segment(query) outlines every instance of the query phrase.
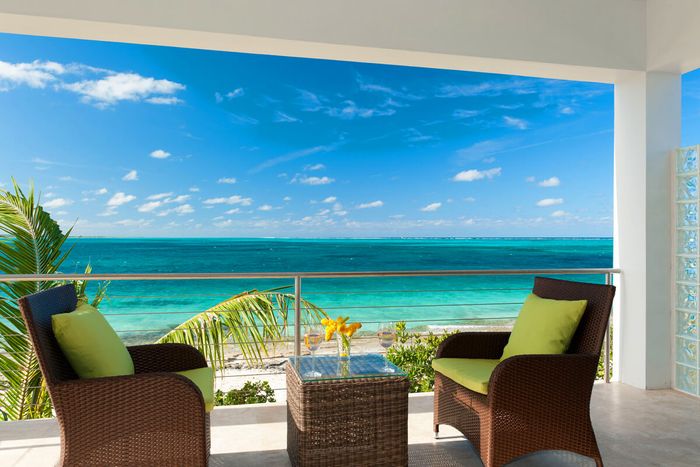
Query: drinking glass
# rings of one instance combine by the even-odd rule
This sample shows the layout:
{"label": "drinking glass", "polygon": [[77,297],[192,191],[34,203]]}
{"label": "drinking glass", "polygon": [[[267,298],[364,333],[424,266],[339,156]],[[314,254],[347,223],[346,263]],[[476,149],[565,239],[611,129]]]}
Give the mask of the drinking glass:
{"label": "drinking glass", "polygon": [[306,377],[312,377],[316,378],[323,375],[315,369],[315,353],[322,343],[324,335],[324,329],[319,325],[310,325],[306,327],[304,338],[304,344],[311,354],[311,369],[303,374]]}
{"label": "drinking glass", "polygon": [[[379,339],[380,344],[383,348],[388,349],[393,344],[396,338],[396,328],[394,323],[390,322],[380,324],[377,334]],[[388,362],[385,358],[385,363],[382,371],[386,373],[392,373],[396,371],[389,366]]]}

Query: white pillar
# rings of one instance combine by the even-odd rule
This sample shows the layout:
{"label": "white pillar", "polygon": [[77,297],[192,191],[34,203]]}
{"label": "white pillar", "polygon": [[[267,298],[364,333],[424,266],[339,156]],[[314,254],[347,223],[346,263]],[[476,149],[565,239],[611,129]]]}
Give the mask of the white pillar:
{"label": "white pillar", "polygon": [[615,225],[614,258],[615,266],[622,269],[622,274],[618,280],[618,305],[614,320],[614,344],[615,379],[643,389],[666,388],[671,386],[672,364],[671,297],[672,239],[670,151],[680,145],[681,125],[681,83],[679,74],[656,72],[629,72],[617,81],[615,87],[615,144]]}

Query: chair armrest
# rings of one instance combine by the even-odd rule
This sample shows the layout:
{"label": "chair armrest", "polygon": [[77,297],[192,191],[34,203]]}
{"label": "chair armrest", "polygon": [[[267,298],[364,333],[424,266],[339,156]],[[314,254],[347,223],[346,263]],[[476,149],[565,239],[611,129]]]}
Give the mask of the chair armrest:
{"label": "chair armrest", "polygon": [[[150,373],[124,376],[66,381],[56,384],[51,396],[56,402],[56,409],[62,424],[62,431],[69,439],[67,446],[74,455],[77,451],[87,464],[106,463],[110,456],[123,455],[126,450],[131,453],[141,451],[143,456],[150,456],[161,451],[170,458],[186,457],[201,452],[203,457],[207,451],[207,417],[201,392],[194,383],[182,376],[171,373]],[[141,460],[146,464],[153,461]]]}
{"label": "chair armrest", "polygon": [[504,348],[507,343],[511,332],[462,332],[447,337],[440,345],[436,353],[436,358],[466,358],[497,359],[501,357]]}
{"label": "chair armrest", "polygon": [[207,362],[203,355],[195,348],[186,344],[170,343],[165,343],[161,344],[156,344],[132,346],[127,347],[133,361],[136,374],[159,372],[169,372],[182,371],[205,367],[207,366]]}
{"label": "chair armrest", "polygon": [[[565,411],[567,406],[579,403],[584,404],[587,410],[598,365],[598,356],[591,354],[558,354],[556,355],[519,355],[508,358],[497,365],[492,374],[489,383],[488,397],[493,406],[504,405],[530,406],[545,411],[544,406],[553,407],[560,411]],[[557,407],[558,402],[564,405]]]}

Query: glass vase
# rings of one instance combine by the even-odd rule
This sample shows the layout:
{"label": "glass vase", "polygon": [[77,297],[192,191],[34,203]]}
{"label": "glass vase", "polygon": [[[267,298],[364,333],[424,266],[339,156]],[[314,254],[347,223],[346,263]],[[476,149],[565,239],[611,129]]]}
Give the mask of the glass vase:
{"label": "glass vase", "polygon": [[351,354],[351,338],[340,332],[336,333],[338,353],[338,357],[342,359],[349,359]]}

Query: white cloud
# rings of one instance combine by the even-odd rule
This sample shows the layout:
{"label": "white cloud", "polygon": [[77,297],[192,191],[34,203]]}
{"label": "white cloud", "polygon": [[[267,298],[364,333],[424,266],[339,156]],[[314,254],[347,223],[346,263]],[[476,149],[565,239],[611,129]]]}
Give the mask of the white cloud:
{"label": "white cloud", "polygon": [[215,227],[222,228],[231,226],[233,223],[233,221],[229,219],[229,220],[222,221],[220,222],[216,222],[213,224]]}
{"label": "white cloud", "polygon": [[175,101],[168,99],[176,93],[185,89],[185,85],[164,79],[157,79],[149,77],[145,77],[135,73],[113,73],[103,78],[95,80],[86,80],[62,85],[64,89],[79,94],[83,102],[92,104],[99,108],[107,108],[121,101],[127,101],[136,102],[143,101],[155,104],[178,103],[179,99]]}
{"label": "white cloud", "polygon": [[459,109],[455,109],[452,115],[455,118],[460,119],[464,119],[473,117],[480,114],[482,112],[475,110]]}
{"label": "white cloud", "polygon": [[575,113],[574,109],[572,107],[568,106],[565,106],[560,108],[559,113],[565,115],[570,115]]}
{"label": "white cloud", "polygon": [[24,85],[34,88],[45,88],[46,85],[56,80],[56,76],[65,72],[65,68],[61,64],[54,62],[36,60],[30,63],[12,63],[0,61],[0,92],[7,91],[17,86]]}
{"label": "white cloud", "polygon": [[182,205],[169,209],[159,212],[157,215],[162,217],[174,213],[180,216],[193,213],[195,209],[191,205],[187,204],[182,204]]}
{"label": "white cloud", "polygon": [[531,183],[535,182],[536,178],[533,176],[530,176],[526,177],[525,181],[529,183]]}
{"label": "white cloud", "polygon": [[150,225],[152,221],[144,219],[123,219],[125,220],[116,221],[115,224],[126,227],[145,227]]}
{"label": "white cloud", "polygon": [[272,206],[268,204],[262,204],[258,209],[258,210],[263,211],[270,211],[274,209],[273,206]]}
{"label": "white cloud", "polygon": [[150,157],[158,159],[165,159],[171,156],[171,153],[168,152],[162,149],[156,149],[150,153]]}
{"label": "white cloud", "polygon": [[333,196],[330,196],[321,201],[323,202],[321,203],[334,203],[337,201],[337,197]]}
{"label": "white cloud", "polygon": [[252,204],[252,198],[248,198],[238,195],[234,195],[229,197],[222,197],[206,199],[203,203],[206,205],[212,205],[223,204],[232,205],[239,204],[243,206],[248,206]]}
{"label": "white cloud", "polygon": [[558,177],[554,176],[547,179],[543,180],[537,184],[541,187],[556,187],[560,185],[560,180]]}
{"label": "white cloud", "polygon": [[482,160],[487,157],[503,152],[508,148],[508,142],[501,140],[487,140],[475,143],[470,146],[460,149],[457,152],[460,158],[466,161],[471,161]]}
{"label": "white cloud", "polygon": [[73,203],[73,201],[68,199],[62,198],[55,198],[48,201],[45,203],[43,203],[43,207],[49,209],[51,209],[63,207],[69,205]]}
{"label": "white cloud", "polygon": [[147,197],[147,200],[160,200],[173,196],[173,192],[166,192],[164,193],[158,193]]}
{"label": "white cloud", "polygon": [[481,171],[476,169],[472,169],[460,172],[454,176],[452,180],[458,182],[470,182],[483,179],[492,179],[497,176],[501,175],[501,167],[496,167],[498,168],[494,168]]}
{"label": "white cloud", "polygon": [[200,190],[197,186],[193,186],[189,188],[189,191],[192,192],[199,192]]}
{"label": "white cloud", "polygon": [[483,159],[482,158],[482,162],[488,164],[494,163],[496,160],[496,158],[494,157],[487,157]]}
{"label": "white cloud", "polygon": [[235,184],[237,181],[237,179],[232,177],[222,177],[217,180],[217,183],[222,184]]}
{"label": "white cloud", "polygon": [[123,182],[124,181],[136,181],[139,179],[137,170],[132,170],[122,177]]}
{"label": "white cloud", "polygon": [[345,120],[351,120],[357,118],[369,118],[377,116],[390,116],[396,113],[396,110],[392,108],[369,108],[359,107],[353,100],[346,100],[336,107],[327,107],[324,111],[327,115]]}
{"label": "white cloud", "polygon": [[293,199],[289,196],[285,196],[283,199],[284,202],[288,202],[292,200]]}
{"label": "white cloud", "polygon": [[144,204],[138,207],[138,211],[141,212],[149,212],[153,211],[159,207],[163,204],[161,201],[152,201]]}
{"label": "white cloud", "polygon": [[311,176],[312,177],[303,176],[301,177],[295,176],[291,183],[298,183],[306,185],[324,185],[332,183],[336,180],[326,176],[321,177]]}
{"label": "white cloud", "polygon": [[245,93],[244,89],[241,87],[239,87],[227,93],[226,93],[225,97],[229,99],[234,99],[238,97],[242,97]]}
{"label": "white cloud", "polygon": [[96,214],[101,217],[106,217],[113,216],[117,214],[116,208],[114,207],[107,207],[103,212]]}
{"label": "white cloud", "polygon": [[442,206],[442,202],[435,202],[429,204],[422,208],[420,210],[424,212],[432,212],[436,211]]}
{"label": "white cloud", "polygon": [[547,198],[539,200],[536,204],[537,206],[542,207],[546,207],[563,204],[564,200],[561,198]]}
{"label": "white cloud", "polygon": [[236,214],[240,212],[240,208],[235,208],[228,210],[224,213],[229,215],[233,214]]}
{"label": "white cloud", "polygon": [[164,97],[153,97],[145,99],[145,102],[152,104],[159,105],[171,105],[180,104],[184,102],[182,99],[175,97]]}
{"label": "white cloud", "polygon": [[467,197],[463,199],[465,200],[463,201],[470,203],[472,203],[476,201],[476,198],[472,197]]}
{"label": "white cloud", "polygon": [[556,210],[558,211],[554,211],[551,215],[553,217],[564,217],[568,215],[568,214],[566,211],[562,210]]}
{"label": "white cloud", "polygon": [[529,125],[528,122],[522,119],[517,118],[508,116],[504,116],[503,119],[504,123],[508,126],[521,130],[523,130],[527,129]]}
{"label": "white cloud", "polygon": [[190,199],[192,197],[189,195],[179,195],[173,198],[169,198],[165,200],[165,203],[182,203]]}
{"label": "white cloud", "polygon": [[323,164],[319,163],[317,164],[309,165],[305,166],[305,170],[310,171],[314,171],[323,170],[327,167]]}
{"label": "white cloud", "polygon": [[377,201],[367,202],[369,203],[363,203],[357,206],[358,209],[377,208],[381,207],[384,205],[383,201],[379,200],[375,200]]}
{"label": "white cloud", "polygon": [[112,207],[116,207],[121,206],[130,202],[136,199],[136,197],[132,195],[128,195],[123,192],[117,192],[111,197],[107,203],[107,206]]}
{"label": "white cloud", "polygon": [[103,195],[108,193],[108,190],[105,188],[101,188],[99,189],[94,191],[94,194],[99,195]]}
{"label": "white cloud", "polygon": [[280,111],[276,111],[274,119],[274,122],[281,123],[296,123],[301,121],[301,120],[286,113]]}

